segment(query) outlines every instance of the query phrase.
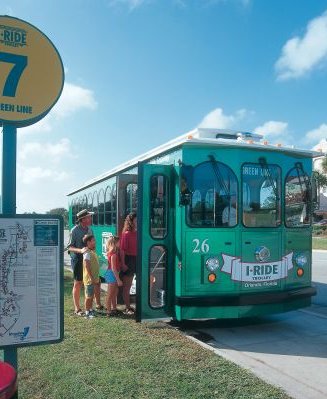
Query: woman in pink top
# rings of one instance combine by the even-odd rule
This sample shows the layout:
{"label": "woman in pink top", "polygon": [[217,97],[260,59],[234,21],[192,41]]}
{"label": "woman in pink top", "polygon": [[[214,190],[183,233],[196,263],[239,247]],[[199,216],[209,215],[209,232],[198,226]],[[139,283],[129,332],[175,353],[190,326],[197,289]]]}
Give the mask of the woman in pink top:
{"label": "woman in pink top", "polygon": [[123,284],[123,297],[126,307],[126,314],[134,314],[134,309],[130,307],[130,291],[135,272],[136,272],[137,241],[137,218],[136,213],[133,212],[128,215],[125,220],[121,238],[122,264],[127,266],[127,271],[121,272]]}

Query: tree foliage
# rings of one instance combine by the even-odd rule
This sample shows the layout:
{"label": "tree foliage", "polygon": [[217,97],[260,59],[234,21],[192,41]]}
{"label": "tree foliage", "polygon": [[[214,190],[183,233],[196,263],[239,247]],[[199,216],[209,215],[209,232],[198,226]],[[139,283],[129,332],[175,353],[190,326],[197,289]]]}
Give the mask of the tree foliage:
{"label": "tree foliage", "polygon": [[315,171],[315,176],[318,183],[319,187],[327,187],[327,175],[318,171]]}
{"label": "tree foliage", "polygon": [[59,215],[63,217],[64,223],[64,228],[67,228],[68,226],[68,213],[67,209],[63,208],[55,208],[45,213],[52,215]]}
{"label": "tree foliage", "polygon": [[321,166],[324,174],[325,172],[327,175],[327,156],[325,156],[322,161]]}

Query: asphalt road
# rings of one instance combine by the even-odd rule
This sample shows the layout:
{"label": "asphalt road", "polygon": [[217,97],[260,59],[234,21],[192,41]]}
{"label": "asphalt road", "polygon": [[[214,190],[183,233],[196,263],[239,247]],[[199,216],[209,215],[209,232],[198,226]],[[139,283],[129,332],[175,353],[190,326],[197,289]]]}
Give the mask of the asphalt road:
{"label": "asphalt road", "polygon": [[291,397],[299,399],[327,399],[327,251],[314,251],[313,260],[313,280],[319,293],[313,299],[313,305],[308,308],[283,314],[249,320],[223,321],[191,322],[185,326],[186,332],[203,345],[220,355],[252,371],[267,382],[280,387],[286,391]]}

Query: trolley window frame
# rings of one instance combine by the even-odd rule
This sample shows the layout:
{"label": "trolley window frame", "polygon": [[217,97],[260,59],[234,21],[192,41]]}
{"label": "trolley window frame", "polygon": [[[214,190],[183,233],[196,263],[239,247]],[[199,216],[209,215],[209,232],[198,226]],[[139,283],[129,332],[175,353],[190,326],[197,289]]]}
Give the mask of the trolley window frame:
{"label": "trolley window frame", "polygon": [[[310,206],[312,207],[314,206],[313,202],[312,193],[312,185],[310,177],[303,167],[302,162],[300,162],[295,164],[292,168],[289,169],[285,176],[284,183],[284,226],[289,229],[299,229],[308,228],[312,227],[312,208],[310,211]],[[286,199],[286,189],[287,179],[291,172],[296,169],[300,169],[303,173],[302,177],[307,177],[308,186],[303,181],[303,185],[306,190],[306,192],[309,197],[308,201],[301,203],[306,204],[308,211],[307,209],[309,219],[309,223],[303,223],[296,225],[291,226],[287,224]],[[299,183],[301,183],[300,178],[298,179]],[[296,164],[301,164],[300,167]],[[301,186],[302,187],[302,183]]]}
{"label": "trolley window frame", "polygon": [[[244,165],[254,165],[258,166],[262,168],[262,164],[258,161],[259,162],[243,162],[240,168],[240,172],[241,194],[241,215],[242,213],[241,222],[242,226],[247,229],[279,229],[283,225],[282,221],[284,216],[283,215],[282,199],[284,198],[282,180],[282,174],[283,170],[278,164],[274,163],[266,163],[267,167],[272,166],[276,167],[279,171],[279,188],[277,185],[277,192],[279,195],[279,206],[275,209],[279,209],[279,224],[275,226],[249,226],[245,224],[243,220],[244,209],[244,205],[243,174],[243,169]],[[277,221],[277,216],[276,219]]]}
{"label": "trolley window frame", "polygon": [[[149,234],[152,240],[162,240],[166,238],[170,227],[169,222],[169,217],[168,213],[170,205],[169,179],[164,174],[156,173],[155,173],[150,175],[148,188],[149,192],[149,204],[148,204],[150,212],[149,230]],[[155,177],[163,177],[166,191],[165,194],[166,201],[165,204],[165,210],[164,214],[166,223],[165,234],[161,237],[157,237],[153,236],[152,231],[151,215],[151,211],[153,208],[151,202],[151,187],[152,179]]]}
{"label": "trolley window frame", "polygon": [[[233,177],[235,182],[236,192],[230,193],[229,197],[236,197],[235,203],[236,205],[236,224],[232,226],[220,224],[221,225],[192,225],[189,221],[189,214],[188,216],[190,204],[192,201],[193,194],[196,190],[192,191],[194,187],[192,181],[192,187],[190,199],[189,203],[185,204],[181,204],[181,206],[185,206],[185,222],[188,227],[194,229],[207,229],[205,228],[214,229],[232,229],[236,228],[239,224],[240,220],[239,216],[240,212],[239,200],[240,196],[239,180],[234,170],[228,165],[226,163],[214,160],[215,164],[220,164],[227,168]],[[194,166],[192,166],[192,180],[194,175],[194,170],[200,165],[212,163],[214,161],[208,160],[200,162]],[[231,204],[231,200],[229,203],[225,205],[223,211],[229,205]],[[192,165],[187,165],[190,166]]]}

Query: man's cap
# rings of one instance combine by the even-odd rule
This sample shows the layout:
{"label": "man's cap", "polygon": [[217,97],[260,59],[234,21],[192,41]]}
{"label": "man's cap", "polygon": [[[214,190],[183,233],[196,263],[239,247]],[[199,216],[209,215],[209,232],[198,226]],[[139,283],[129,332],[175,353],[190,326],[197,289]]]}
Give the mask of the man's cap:
{"label": "man's cap", "polygon": [[94,212],[91,212],[86,209],[82,209],[84,210],[79,211],[76,216],[78,221],[79,221],[84,218],[90,215],[90,216],[94,214]]}

